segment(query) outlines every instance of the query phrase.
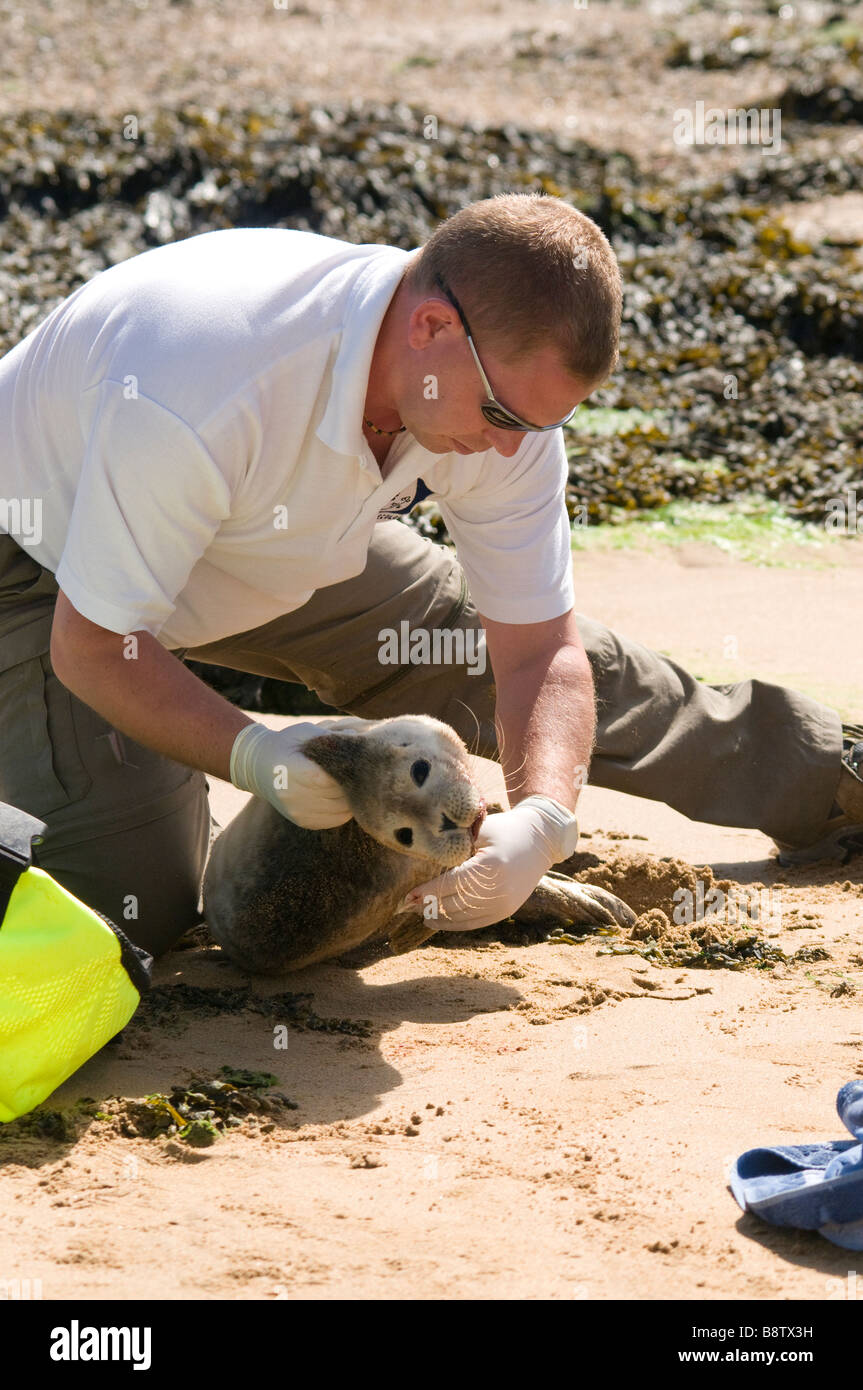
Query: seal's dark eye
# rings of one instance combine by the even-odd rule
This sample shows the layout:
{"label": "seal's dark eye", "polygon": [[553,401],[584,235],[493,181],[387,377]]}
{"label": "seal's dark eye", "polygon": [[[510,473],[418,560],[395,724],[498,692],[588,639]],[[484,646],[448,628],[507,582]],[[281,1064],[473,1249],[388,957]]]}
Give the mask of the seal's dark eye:
{"label": "seal's dark eye", "polygon": [[422,786],[429,775],[430,769],[430,763],[424,759],[419,759],[412,764],[411,771],[411,777],[417,786]]}
{"label": "seal's dark eye", "polygon": [[412,846],[413,834],[412,829],[406,827],[398,829],[395,833],[395,837],[398,842],[403,845],[408,846]]}

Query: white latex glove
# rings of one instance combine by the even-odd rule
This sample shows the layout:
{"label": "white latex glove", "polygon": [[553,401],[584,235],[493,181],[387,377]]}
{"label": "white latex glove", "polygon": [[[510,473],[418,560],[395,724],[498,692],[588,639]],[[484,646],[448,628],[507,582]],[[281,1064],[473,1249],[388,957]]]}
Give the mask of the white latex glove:
{"label": "white latex glove", "polygon": [[538,794],[525,798],[512,810],[487,816],[479,830],[476,851],[469,860],[410,891],[398,911],[423,911],[425,898],[432,895],[438,898],[438,930],[474,930],[499,922],[521,907],[553,864],[563,860],[573,853],[578,839],[578,828],[575,816],[553,798]]}
{"label": "white latex glove", "polygon": [[266,800],[281,814],[301,827],[316,830],[339,826],[351,819],[353,814],[344,792],[336,780],[302,753],[302,748],[309,740],[331,732],[356,733],[371,722],[351,717],[332,717],[315,722],[305,721],[280,730],[272,730],[259,723],[252,723],[242,728],[233,743],[230,762],[230,781],[239,789],[252,792]]}

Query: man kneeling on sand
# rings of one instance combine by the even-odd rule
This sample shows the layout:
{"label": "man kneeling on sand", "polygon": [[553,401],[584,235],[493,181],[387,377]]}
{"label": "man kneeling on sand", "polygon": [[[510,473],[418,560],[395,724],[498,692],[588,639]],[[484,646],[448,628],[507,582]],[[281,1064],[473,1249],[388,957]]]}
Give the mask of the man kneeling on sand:
{"label": "man kneeling on sand", "polygon": [[[576,799],[584,781],[658,799],[699,820],[763,830],[792,862],[863,844],[862,733],[804,694],[756,680],[714,687],[575,609],[562,425],[616,366],[621,305],[620,273],[607,239],[590,219],[555,197],[513,194],[473,203],[442,223],[423,247],[410,251],[277,228],[220,230],[148,251],[107,270],[76,290],[0,361],[0,493],[7,501],[7,533],[0,536],[0,796],[48,823],[37,862],[84,901],[116,919],[139,945],[160,954],[195,921],[210,832],[206,773],[270,796],[298,825],[326,828],[351,818],[340,787],[302,756],[296,729],[265,739],[262,727],[199,680],[183,662],[188,658],[304,684],[334,708],[365,718],[424,713],[448,722],[477,753],[501,757],[513,809],[485,818],[475,857],[451,872],[450,927],[472,930],[509,915],[574,844]],[[381,632],[459,633],[473,660],[384,661]],[[398,520],[428,495],[435,498],[458,553],[424,539]],[[481,862],[487,895],[465,892]]]}

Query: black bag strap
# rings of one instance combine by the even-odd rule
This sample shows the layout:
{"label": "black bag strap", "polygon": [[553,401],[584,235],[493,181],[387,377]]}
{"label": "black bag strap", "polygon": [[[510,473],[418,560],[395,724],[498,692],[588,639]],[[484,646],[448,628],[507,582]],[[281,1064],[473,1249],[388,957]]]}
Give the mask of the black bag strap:
{"label": "black bag strap", "polygon": [[133,985],[140,995],[144,995],[152,986],[151,970],[153,963],[153,956],[128,938],[112,919],[95,909],[91,909],[112,931],[117,939],[121,954],[121,963]]}
{"label": "black bag strap", "polygon": [[35,817],[7,803],[0,802],[0,930],[3,923],[12,893],[20,876],[32,865],[32,843],[40,841],[47,829],[47,825]]}

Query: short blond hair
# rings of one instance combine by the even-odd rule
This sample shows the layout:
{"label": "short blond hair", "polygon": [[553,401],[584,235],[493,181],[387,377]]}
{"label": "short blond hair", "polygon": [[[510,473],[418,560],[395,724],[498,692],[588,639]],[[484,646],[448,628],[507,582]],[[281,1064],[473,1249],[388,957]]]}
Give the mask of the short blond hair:
{"label": "short blond hair", "polygon": [[559,198],[536,192],[503,194],[469,204],[439,225],[407,271],[408,282],[415,291],[439,295],[434,276],[440,274],[461,304],[480,351],[487,345],[508,365],[517,363],[548,344],[558,347],[563,367],[587,386],[605,380],[617,363],[622,294],[619,268],[610,244],[595,222]]}

